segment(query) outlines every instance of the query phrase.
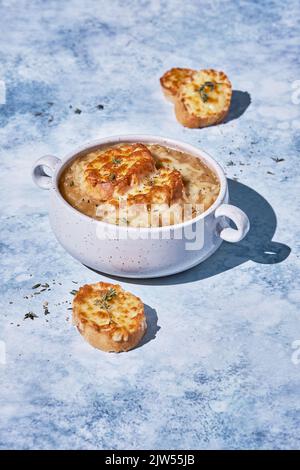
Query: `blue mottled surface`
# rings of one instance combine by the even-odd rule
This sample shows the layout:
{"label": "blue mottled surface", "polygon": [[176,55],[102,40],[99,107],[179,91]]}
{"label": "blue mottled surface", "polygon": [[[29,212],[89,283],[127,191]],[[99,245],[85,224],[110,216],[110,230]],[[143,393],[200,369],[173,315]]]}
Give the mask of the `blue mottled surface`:
{"label": "blue mottled surface", "polygon": [[[0,106],[1,176],[1,263],[0,448],[19,449],[168,448],[172,449],[300,448],[300,358],[293,347],[300,338],[299,305],[299,196],[300,107],[299,26],[300,14],[298,1],[182,1],[177,0],[129,1],[6,1],[1,2],[1,78],[6,83],[6,103]],[[71,325],[68,307],[75,281],[88,284],[106,278],[91,271],[70,257],[57,243],[49,227],[47,203],[49,194],[36,188],[31,181],[30,170],[35,159],[47,153],[63,156],[84,141],[112,134],[139,132],[179,138],[207,150],[225,167],[229,178],[232,200],[248,211],[252,227],[246,240],[236,245],[224,244],[214,256],[191,271],[166,279],[136,283],[120,282],[145,300],[151,325],[145,344],[127,354],[111,355],[94,350],[86,344]],[[171,105],[163,99],[158,82],[160,75],[171,66],[212,67],[227,71],[235,91],[232,110],[226,123],[217,127],[198,130],[185,129],[176,122]],[[33,296],[32,284],[47,281],[52,289]],[[22,320],[30,309],[39,316],[34,320]],[[42,304],[48,300],[50,315],[44,316]]]}

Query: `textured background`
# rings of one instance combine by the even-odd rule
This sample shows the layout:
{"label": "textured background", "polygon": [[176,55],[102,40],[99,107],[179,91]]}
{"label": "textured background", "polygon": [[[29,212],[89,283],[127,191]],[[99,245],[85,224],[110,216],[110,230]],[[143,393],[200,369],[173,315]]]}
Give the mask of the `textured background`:
{"label": "textured background", "polygon": [[[1,26],[0,75],[6,86],[6,102],[0,105],[1,296],[0,367],[0,448],[37,449],[166,448],[298,448],[300,443],[300,356],[293,348],[300,337],[299,310],[299,200],[300,101],[299,32],[300,12],[298,1],[196,1],[164,0],[119,2],[115,1],[1,0],[0,22]],[[84,141],[112,134],[139,132],[179,138],[207,150],[223,165],[230,179],[231,198],[248,212],[252,227],[246,240],[236,245],[224,244],[216,254],[201,265],[183,274],[160,280],[121,284],[143,298],[146,304],[151,326],[144,345],[126,354],[110,355],[94,350],[86,344],[72,327],[69,318],[70,291],[77,287],[72,281],[87,283],[105,279],[74,260],[57,244],[48,224],[48,193],[33,186],[30,174],[32,163],[46,152],[62,156]],[[222,69],[229,75],[235,90],[232,109],[226,123],[213,128],[198,130],[183,129],[175,120],[171,105],[163,100],[158,81],[160,75],[171,66],[210,67]],[[31,287],[38,282],[49,283],[51,289],[34,296]],[[22,320],[28,311],[34,311],[39,318]],[[48,300],[50,315],[44,316],[42,304]]]}

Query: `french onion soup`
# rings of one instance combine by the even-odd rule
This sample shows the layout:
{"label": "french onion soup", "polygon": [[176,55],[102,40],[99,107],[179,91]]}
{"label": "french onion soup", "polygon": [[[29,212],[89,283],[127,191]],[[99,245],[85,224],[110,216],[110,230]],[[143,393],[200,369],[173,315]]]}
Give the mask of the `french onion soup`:
{"label": "french onion soup", "polygon": [[113,224],[137,227],[156,227],[176,224],[193,218],[205,211],[214,203],[218,196],[220,189],[220,184],[215,173],[198,158],[186,153],[171,148],[156,144],[128,143],[122,143],[99,148],[79,156],[64,170],[59,183],[59,189],[65,200],[76,209],[87,216]]}

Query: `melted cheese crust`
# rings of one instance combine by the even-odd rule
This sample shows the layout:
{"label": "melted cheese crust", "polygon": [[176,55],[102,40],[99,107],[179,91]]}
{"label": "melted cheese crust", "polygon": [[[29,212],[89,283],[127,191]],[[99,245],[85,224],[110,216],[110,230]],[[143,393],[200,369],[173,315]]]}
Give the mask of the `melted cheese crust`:
{"label": "melted cheese crust", "polygon": [[163,204],[165,203],[170,204],[175,201],[183,198],[184,188],[181,174],[179,171],[172,169],[166,169],[162,168],[143,180],[141,184],[131,188],[126,194],[129,205],[138,204]]}
{"label": "melted cheese crust", "polygon": [[162,165],[166,168],[177,170],[181,175],[183,180],[185,195],[184,202],[194,205],[197,204],[202,204],[204,210],[207,210],[214,202],[217,198],[220,190],[219,180],[213,171],[206,166],[199,158],[193,156],[170,148],[155,144],[152,144],[147,147],[149,147],[157,165]]}
{"label": "melted cheese crust", "polygon": [[194,70],[186,68],[173,68],[168,71],[160,78],[160,82],[164,92],[171,97],[175,97],[182,83],[187,79],[192,77]]}
{"label": "melted cheese crust", "polygon": [[[120,285],[114,285],[109,283],[99,282],[95,284],[85,285],[80,288],[73,301],[73,320],[76,326],[80,326],[84,330],[87,326],[92,328],[96,333],[105,335],[106,338],[114,342],[127,342],[131,336],[140,331],[144,331],[146,327],[146,322],[143,303],[138,297],[122,289]],[[105,296],[113,290],[115,294],[105,302]]]}
{"label": "melted cheese crust", "polygon": [[[98,150],[79,157],[64,171],[60,181],[60,190],[64,198],[74,207],[88,216],[114,224],[145,227],[171,225],[191,218],[208,209],[214,202],[219,194],[220,186],[216,175],[200,159],[182,152],[156,144],[148,144],[144,146],[151,157],[151,166],[153,170],[142,177],[137,178],[124,190],[114,190],[113,195],[104,201],[99,199],[99,192],[96,185],[93,189],[97,191],[96,195],[87,190],[86,185],[82,183],[82,175],[86,175],[85,170],[99,165],[100,169],[107,164],[100,161],[103,156],[118,154],[120,145]],[[183,210],[185,204],[189,204],[192,208],[191,213],[185,214]],[[126,204],[126,217],[122,208],[122,203]],[[113,164],[110,159],[109,165]]]}
{"label": "melted cheese crust", "polygon": [[82,166],[78,165],[76,176],[77,181],[88,195],[99,201],[105,201],[117,194],[124,194],[130,187],[139,183],[143,177],[152,173],[155,169],[153,158],[147,147],[142,144],[124,144],[118,145],[103,151],[97,151],[90,153],[88,157]]}
{"label": "melted cheese crust", "polygon": [[[207,117],[214,114],[218,115],[229,107],[231,98],[232,91],[231,84],[224,72],[219,72],[212,69],[198,71],[194,73],[191,78],[185,81],[180,88],[178,97],[184,104],[188,112],[196,116]],[[202,91],[200,91],[202,86]]]}

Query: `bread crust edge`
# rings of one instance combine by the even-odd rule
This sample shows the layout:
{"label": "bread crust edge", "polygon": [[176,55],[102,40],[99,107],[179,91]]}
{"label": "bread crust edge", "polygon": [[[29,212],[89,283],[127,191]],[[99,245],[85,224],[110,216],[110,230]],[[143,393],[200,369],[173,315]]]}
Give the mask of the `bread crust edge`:
{"label": "bread crust edge", "polygon": [[226,108],[220,113],[214,113],[210,115],[205,117],[197,116],[188,112],[188,111],[180,97],[175,98],[175,112],[176,118],[180,124],[181,124],[185,127],[192,128],[200,128],[207,127],[221,123],[226,117],[229,111],[230,107],[230,99]]}
{"label": "bread crust edge", "polygon": [[162,82],[162,79],[160,79],[161,88],[165,98],[166,98],[166,100],[174,104],[175,104],[176,98],[176,94],[172,93],[169,89],[165,88]]}
{"label": "bread crust edge", "polygon": [[[107,352],[126,352],[136,347],[143,337],[147,329],[147,325],[145,316],[138,329],[132,333],[128,333],[128,340],[126,341],[122,340],[118,341],[113,340],[109,331],[102,331],[94,324],[84,319],[82,319],[76,306],[77,305],[73,305],[73,323],[79,332],[88,343],[95,348]],[[144,307],[143,309],[143,315],[144,313]]]}

